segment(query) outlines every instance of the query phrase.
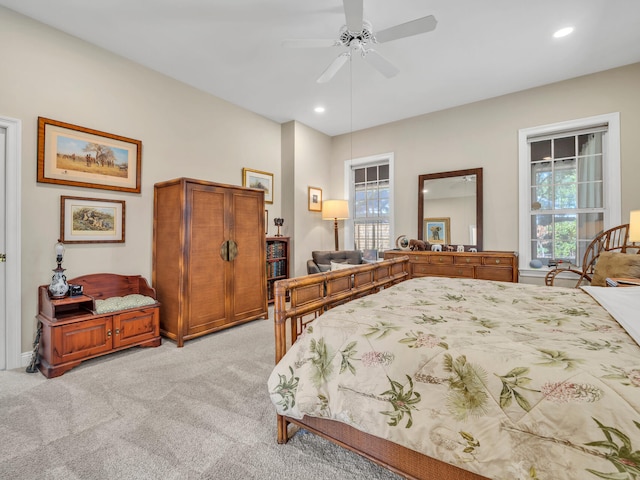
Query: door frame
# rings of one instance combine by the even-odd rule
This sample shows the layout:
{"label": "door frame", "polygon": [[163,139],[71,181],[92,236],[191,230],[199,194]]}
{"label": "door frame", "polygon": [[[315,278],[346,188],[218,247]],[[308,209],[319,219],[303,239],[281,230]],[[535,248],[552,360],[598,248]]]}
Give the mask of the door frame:
{"label": "door frame", "polygon": [[22,321],[21,312],[21,228],[20,215],[21,205],[20,201],[21,195],[21,152],[22,122],[18,119],[0,116],[0,128],[6,129],[5,174],[5,246],[7,259],[5,265],[5,305],[3,314],[5,315],[5,345],[6,359],[5,366],[6,370],[24,366],[22,363],[21,346]]}

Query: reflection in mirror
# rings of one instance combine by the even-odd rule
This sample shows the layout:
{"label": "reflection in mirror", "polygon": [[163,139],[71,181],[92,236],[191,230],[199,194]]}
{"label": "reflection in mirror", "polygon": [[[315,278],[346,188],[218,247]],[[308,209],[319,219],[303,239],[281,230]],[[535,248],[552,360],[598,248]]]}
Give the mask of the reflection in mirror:
{"label": "reflection in mirror", "polygon": [[456,245],[464,245],[467,252],[471,247],[482,251],[482,168],[419,175],[418,224],[418,238],[433,244]]}

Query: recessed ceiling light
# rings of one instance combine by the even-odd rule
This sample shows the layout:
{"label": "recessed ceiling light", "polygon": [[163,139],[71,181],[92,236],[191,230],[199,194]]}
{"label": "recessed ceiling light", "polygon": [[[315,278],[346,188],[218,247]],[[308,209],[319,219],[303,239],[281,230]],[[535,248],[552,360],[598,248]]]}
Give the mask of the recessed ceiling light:
{"label": "recessed ceiling light", "polygon": [[566,27],[561,29],[560,29],[553,34],[554,39],[555,38],[560,38],[568,35],[572,33],[574,29],[573,27]]}
{"label": "recessed ceiling light", "polygon": [[325,112],[325,108],[321,106],[318,106],[314,108],[314,111],[317,113],[323,113]]}

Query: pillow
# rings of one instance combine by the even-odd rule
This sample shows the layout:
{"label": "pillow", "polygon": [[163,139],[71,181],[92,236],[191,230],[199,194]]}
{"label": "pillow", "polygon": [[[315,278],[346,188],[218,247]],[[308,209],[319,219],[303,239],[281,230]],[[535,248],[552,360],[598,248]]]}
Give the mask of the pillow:
{"label": "pillow", "polygon": [[122,297],[112,297],[102,300],[99,299],[95,301],[96,314],[111,312],[155,304],[156,300],[151,297],[138,294],[132,294]]}
{"label": "pillow", "polygon": [[346,263],[340,263],[332,261],[331,262],[331,271],[339,270],[353,267],[354,265]]}
{"label": "pillow", "polygon": [[640,254],[631,254],[615,252],[602,252],[598,257],[591,283],[592,286],[606,286],[606,278],[617,277],[625,277],[640,278]]}

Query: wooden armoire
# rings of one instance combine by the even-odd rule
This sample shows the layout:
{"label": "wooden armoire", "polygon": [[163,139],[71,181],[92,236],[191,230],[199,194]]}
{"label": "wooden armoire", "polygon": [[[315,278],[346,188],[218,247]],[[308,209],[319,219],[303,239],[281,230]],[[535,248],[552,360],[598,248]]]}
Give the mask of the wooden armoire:
{"label": "wooden armoire", "polygon": [[264,191],[185,178],[156,183],[154,188],[153,283],[160,305],[160,333],[176,342],[179,348],[187,340],[257,318],[268,318],[267,308],[265,258]]}

